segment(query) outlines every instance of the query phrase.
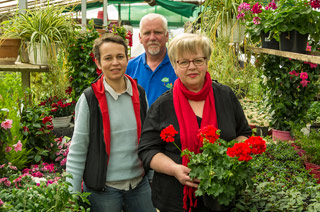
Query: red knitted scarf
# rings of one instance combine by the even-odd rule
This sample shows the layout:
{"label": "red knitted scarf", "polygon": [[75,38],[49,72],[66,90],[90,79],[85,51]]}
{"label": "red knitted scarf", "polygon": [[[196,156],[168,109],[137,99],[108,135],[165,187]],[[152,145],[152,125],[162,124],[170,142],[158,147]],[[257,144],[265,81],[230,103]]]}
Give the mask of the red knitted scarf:
{"label": "red knitted scarf", "polygon": [[[104,142],[105,140],[106,153],[110,156],[110,124],[108,107],[107,100],[103,83],[104,77],[103,78],[103,74],[93,85],[92,83],[92,88],[99,103],[100,108],[102,116],[103,124]],[[140,138],[141,130],[140,107],[139,94],[136,81],[131,78],[130,76],[126,75],[126,77],[130,80],[132,87],[133,94],[131,98],[132,100],[135,115],[137,124],[137,129],[138,143]],[[108,157],[108,161],[109,159],[110,157]]]}
{"label": "red knitted scarf", "polygon": [[[202,117],[201,128],[208,125],[213,125],[218,128],[217,122],[214,97],[211,78],[209,73],[207,72],[205,77],[205,81],[203,87],[200,91],[196,93],[188,90],[182,83],[179,78],[175,81],[173,89],[173,100],[175,112],[177,116],[178,121],[180,130],[180,137],[182,150],[187,149],[196,153],[200,153],[200,148],[202,145],[197,137],[199,127],[196,116],[191,107],[188,100],[198,101],[205,100],[204,108]],[[194,192],[197,189],[191,188],[193,187],[184,186],[183,208],[186,210],[188,209],[188,205],[187,203],[189,198],[189,211],[191,211],[191,207],[196,207],[197,203]],[[184,156],[182,159],[182,164],[187,166],[188,162],[188,158]]]}

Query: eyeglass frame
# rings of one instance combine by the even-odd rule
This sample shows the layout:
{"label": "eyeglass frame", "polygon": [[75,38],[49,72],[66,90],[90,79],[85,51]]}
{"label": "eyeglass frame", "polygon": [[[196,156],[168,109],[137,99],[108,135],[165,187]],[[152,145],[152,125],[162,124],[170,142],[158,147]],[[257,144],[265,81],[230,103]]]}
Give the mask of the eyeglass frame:
{"label": "eyeglass frame", "polygon": [[[176,62],[181,68],[185,68],[189,67],[191,62],[195,65],[193,66],[201,66],[205,64],[205,60],[208,58],[205,57],[199,57],[192,60],[177,60]],[[200,65],[196,65],[194,62],[194,60],[200,59],[200,58],[204,59],[203,64]],[[188,65],[186,66],[182,66],[180,65],[180,61],[188,61]]]}

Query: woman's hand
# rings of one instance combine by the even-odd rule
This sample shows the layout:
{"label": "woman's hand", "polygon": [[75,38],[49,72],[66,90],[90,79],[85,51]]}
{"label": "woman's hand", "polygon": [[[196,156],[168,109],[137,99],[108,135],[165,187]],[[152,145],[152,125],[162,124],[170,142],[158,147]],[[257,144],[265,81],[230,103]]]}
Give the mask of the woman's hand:
{"label": "woman's hand", "polygon": [[195,179],[192,180],[189,175],[189,173],[191,170],[191,169],[185,166],[180,164],[176,164],[176,166],[174,168],[174,178],[175,176],[182,185],[188,185],[186,186],[197,188],[200,181],[201,180]]}
{"label": "woman's hand", "polygon": [[192,187],[197,188],[200,181],[198,179],[194,179],[192,180],[189,176],[190,169],[184,165],[175,163],[171,158],[162,153],[156,153],[158,154],[154,155],[150,163],[150,167],[156,171],[160,173],[163,173],[168,175],[173,176],[183,185],[186,185]]}

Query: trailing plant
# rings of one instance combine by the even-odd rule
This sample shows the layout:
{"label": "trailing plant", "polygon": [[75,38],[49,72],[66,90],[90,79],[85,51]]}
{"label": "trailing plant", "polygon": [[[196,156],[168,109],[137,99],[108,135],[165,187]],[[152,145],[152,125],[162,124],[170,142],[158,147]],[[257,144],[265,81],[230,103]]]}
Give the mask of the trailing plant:
{"label": "trailing plant", "polygon": [[[245,97],[247,95],[249,88],[254,89],[257,87],[252,87],[255,83],[258,87],[259,85],[257,82],[257,71],[255,67],[249,62],[244,62],[244,67],[242,68],[239,63],[238,57],[235,53],[235,49],[234,46],[230,46],[228,40],[222,38],[218,38],[214,43],[214,47],[208,64],[209,68],[208,69],[210,73],[212,78],[223,84],[230,86],[239,98]],[[248,92],[252,94],[258,98],[262,95],[257,94],[253,94],[254,91]]]}
{"label": "trailing plant", "polygon": [[305,124],[308,122],[306,114],[311,105],[315,96],[319,90],[319,75],[317,74],[319,70],[319,66],[311,63],[298,61],[276,56],[262,54],[258,59],[257,65],[259,65],[261,73],[265,79],[260,83],[264,90],[264,94],[268,108],[271,120],[269,126],[279,130],[290,130],[290,122],[298,125]]}
{"label": "trailing plant", "polygon": [[[50,5],[48,1],[48,4],[43,7],[36,8],[30,9],[26,9],[24,13],[17,12],[13,17],[1,23],[1,26],[4,32],[2,36],[17,37],[21,38],[25,45],[27,43],[28,49],[33,48],[35,62],[37,57],[44,47],[50,59],[56,59],[57,51],[58,48],[62,49],[66,49],[66,45],[70,36],[71,38],[74,31],[72,24],[73,20],[70,14],[63,13],[66,7],[64,6]],[[37,52],[36,44],[40,44],[40,52]]]}
{"label": "trailing plant", "polygon": [[92,52],[93,44],[94,40],[99,37],[99,33],[94,29],[93,21],[88,23],[85,31],[76,30],[74,36],[70,38],[69,43],[67,49],[68,54],[67,59],[67,64],[69,77],[69,81],[73,90],[74,100],[77,100],[80,96],[84,89],[90,86],[91,82],[93,82],[98,76],[97,72],[98,70],[94,61],[94,57]]}

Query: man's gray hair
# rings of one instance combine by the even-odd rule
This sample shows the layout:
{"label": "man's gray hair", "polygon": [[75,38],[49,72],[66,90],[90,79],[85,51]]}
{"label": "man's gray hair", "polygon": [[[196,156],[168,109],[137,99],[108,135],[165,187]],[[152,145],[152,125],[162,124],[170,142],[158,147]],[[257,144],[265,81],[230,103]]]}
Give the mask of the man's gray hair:
{"label": "man's gray hair", "polygon": [[142,17],[142,19],[140,21],[139,28],[140,26],[140,31],[141,33],[141,29],[143,21],[147,20],[151,20],[151,21],[155,19],[160,18],[162,21],[164,30],[166,31],[164,32],[168,32],[168,24],[167,20],[163,15],[154,13],[150,13]]}

